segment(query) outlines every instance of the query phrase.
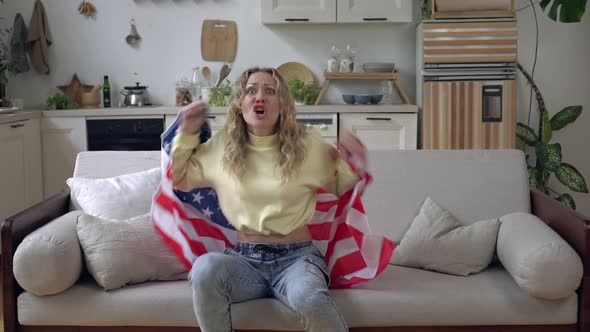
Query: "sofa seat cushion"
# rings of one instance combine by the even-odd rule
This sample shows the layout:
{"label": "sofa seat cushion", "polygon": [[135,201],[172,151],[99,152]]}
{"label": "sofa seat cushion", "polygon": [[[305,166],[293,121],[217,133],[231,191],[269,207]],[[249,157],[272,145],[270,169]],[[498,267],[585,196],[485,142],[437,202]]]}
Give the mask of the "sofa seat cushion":
{"label": "sofa seat cushion", "polygon": [[[391,265],[375,280],[344,290],[330,290],[350,327],[373,326],[467,325],[574,324],[577,319],[577,298],[575,294],[567,298],[554,301],[542,300],[529,295],[519,287],[501,266],[493,266],[477,274],[465,277],[448,275],[424,270]],[[78,283],[64,292],[50,297],[37,297],[28,293],[21,293],[18,298],[18,318],[22,325],[141,326],[198,326],[193,312],[191,290],[187,281],[173,281],[151,282],[129,286],[106,292],[90,279]],[[232,305],[232,314],[235,329],[299,330],[299,319],[289,310],[275,299],[260,299]],[[265,312],[263,321],[257,313]]]}

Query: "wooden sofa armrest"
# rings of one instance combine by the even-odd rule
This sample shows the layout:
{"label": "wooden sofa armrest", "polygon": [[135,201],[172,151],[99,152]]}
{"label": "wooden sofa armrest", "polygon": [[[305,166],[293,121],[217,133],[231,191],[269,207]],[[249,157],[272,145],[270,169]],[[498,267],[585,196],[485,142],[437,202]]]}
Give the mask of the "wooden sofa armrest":
{"label": "wooden sofa armrest", "polygon": [[69,212],[70,194],[70,190],[65,190],[15,215],[8,218],[1,223],[2,269],[3,304],[4,324],[4,332],[17,332],[16,301],[18,295],[22,290],[14,278],[12,269],[14,253],[17,247],[27,235],[58,217]]}
{"label": "wooden sofa armrest", "polygon": [[578,254],[582,260],[584,271],[582,281],[578,291],[579,299],[579,309],[578,313],[579,331],[590,331],[590,218],[581,215],[552,198],[537,190],[531,190],[530,193],[532,213],[542,220],[561,236],[565,241],[569,243]]}

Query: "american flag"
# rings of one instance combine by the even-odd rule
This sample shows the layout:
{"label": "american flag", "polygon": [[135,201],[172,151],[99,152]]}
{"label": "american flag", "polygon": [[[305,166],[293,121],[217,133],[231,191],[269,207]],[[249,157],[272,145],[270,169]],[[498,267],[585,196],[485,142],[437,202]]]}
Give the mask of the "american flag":
{"label": "american flag", "polygon": [[[385,237],[371,234],[361,197],[365,187],[372,181],[370,173],[366,173],[351,189],[339,197],[323,190],[318,190],[316,210],[308,224],[314,246],[324,254],[331,280],[330,288],[347,288],[357,283],[373,279],[385,269],[391,258],[395,244]],[[188,193],[173,189],[170,171],[170,153],[172,141],[180,123],[179,116],[175,121],[162,135],[162,178],[161,183],[153,198],[151,213],[153,222],[157,231],[189,270],[198,256],[208,252],[222,252],[228,247],[233,248],[237,240],[237,231],[229,223],[221,211],[215,191],[211,188],[197,188]],[[212,135],[209,127],[206,123],[200,134],[200,141],[205,142]]]}

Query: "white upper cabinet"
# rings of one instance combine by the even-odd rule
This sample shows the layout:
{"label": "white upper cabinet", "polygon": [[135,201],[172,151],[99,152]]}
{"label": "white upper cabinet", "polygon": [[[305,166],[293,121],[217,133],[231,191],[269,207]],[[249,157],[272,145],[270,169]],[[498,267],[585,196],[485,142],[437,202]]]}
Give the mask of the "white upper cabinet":
{"label": "white upper cabinet", "polygon": [[263,24],[274,23],[336,23],[336,0],[261,0],[261,20]]}
{"label": "white upper cabinet", "polygon": [[404,22],[412,22],[412,0],[261,0],[261,20],[263,24],[290,23],[381,23]]}
{"label": "white upper cabinet", "polygon": [[380,22],[384,23],[391,22],[412,22],[412,0],[338,0],[337,5],[337,22],[344,23],[355,23]]}

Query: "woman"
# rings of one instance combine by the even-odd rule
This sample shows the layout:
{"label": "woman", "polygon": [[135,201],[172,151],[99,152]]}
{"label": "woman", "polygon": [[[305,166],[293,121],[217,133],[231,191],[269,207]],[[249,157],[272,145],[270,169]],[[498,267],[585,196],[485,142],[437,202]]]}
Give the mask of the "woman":
{"label": "woman", "polygon": [[329,278],[323,256],[313,245],[306,223],[315,211],[317,189],[322,188],[340,195],[355,184],[366,163],[366,149],[351,133],[345,133],[340,141],[343,154],[351,154],[357,157],[360,166],[354,171],[320,135],[296,122],[294,104],[284,80],[274,69],[253,68],[244,72],[237,81],[230,103],[226,127],[204,144],[199,144],[198,134],[204,122],[207,109],[203,102],[196,102],[181,110],[183,119],[173,143],[172,154],[172,179],[176,188],[187,192],[198,187],[211,186],[216,190],[221,208],[229,221],[238,231],[238,241],[235,248],[222,253],[206,253],[195,261],[189,276],[192,285],[194,309],[202,332],[232,331],[230,303],[266,297],[275,297],[298,314],[306,331],[347,331],[345,321],[328,293]]}

